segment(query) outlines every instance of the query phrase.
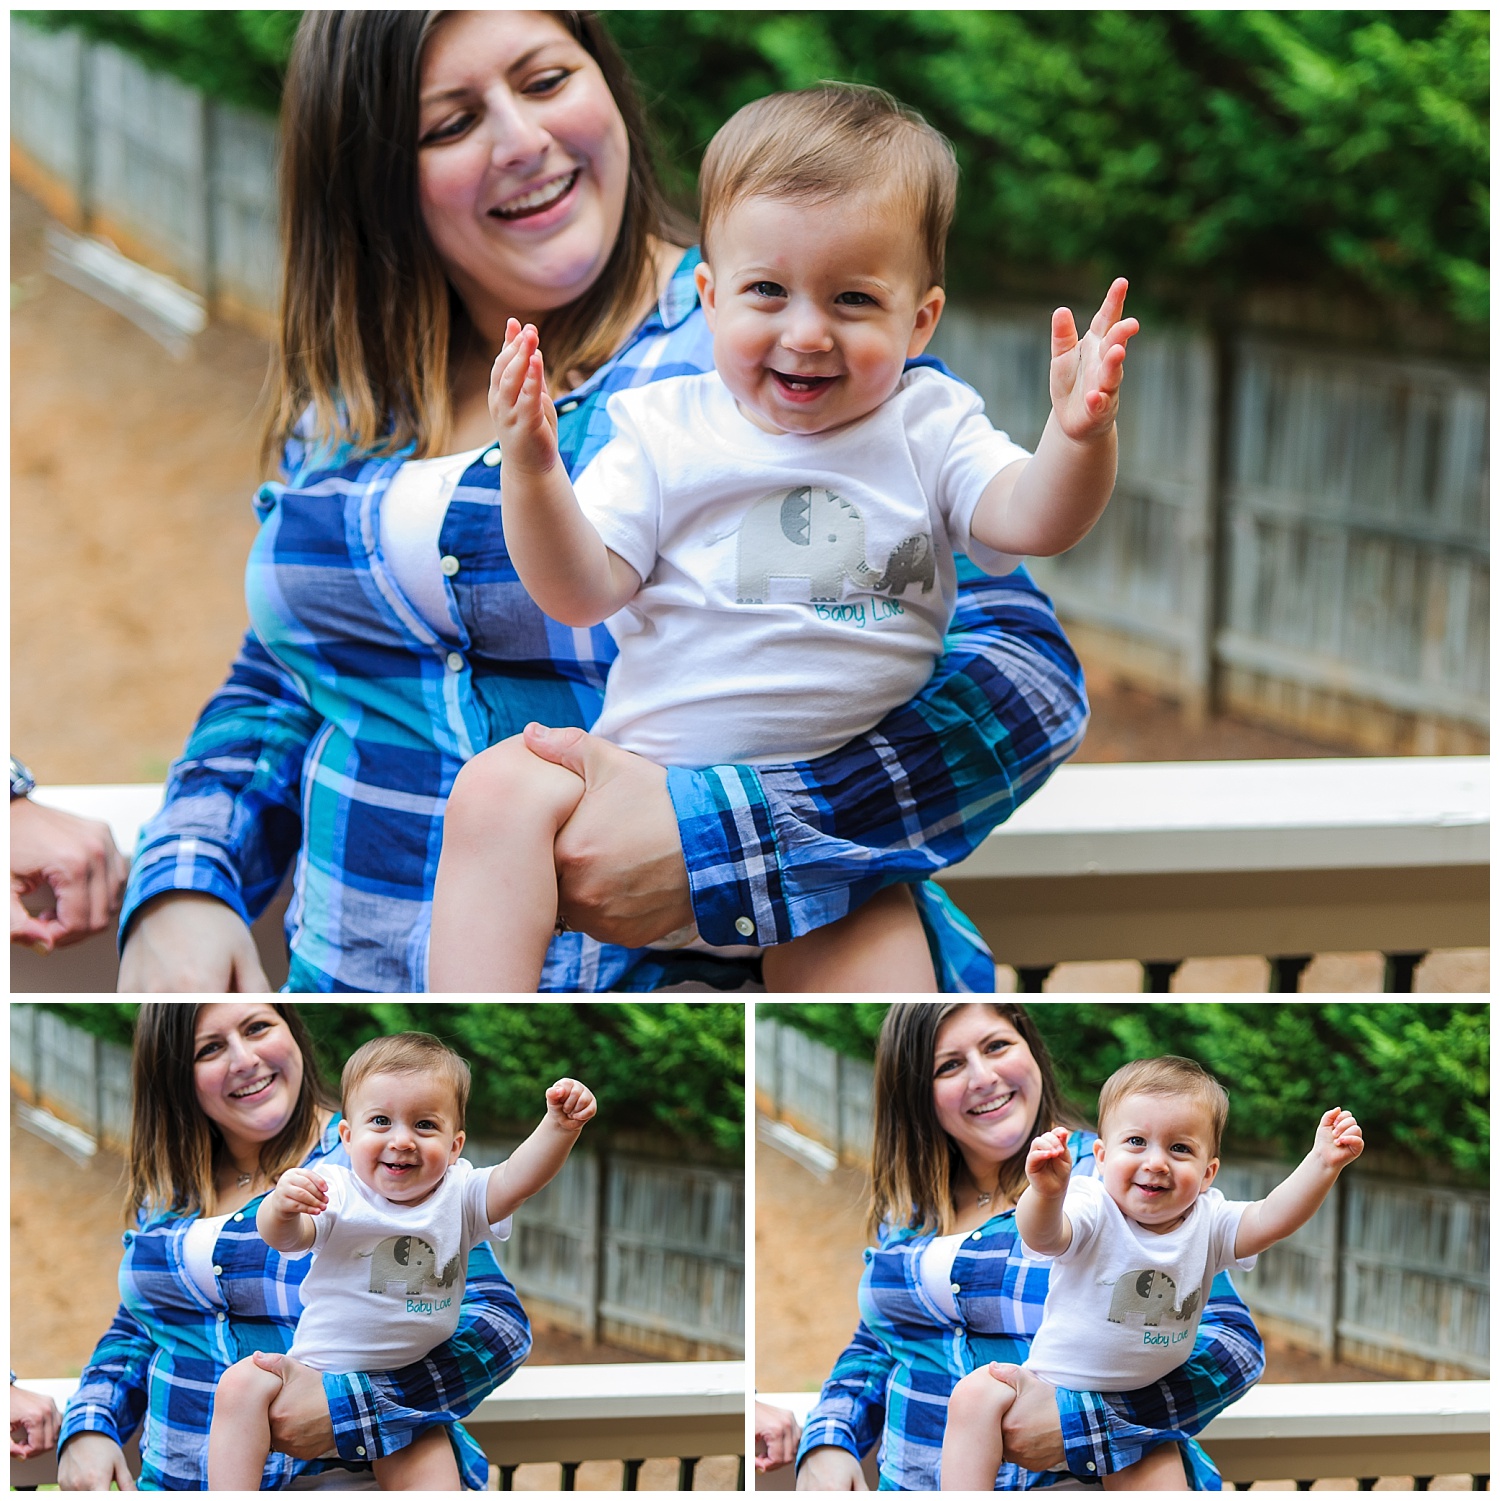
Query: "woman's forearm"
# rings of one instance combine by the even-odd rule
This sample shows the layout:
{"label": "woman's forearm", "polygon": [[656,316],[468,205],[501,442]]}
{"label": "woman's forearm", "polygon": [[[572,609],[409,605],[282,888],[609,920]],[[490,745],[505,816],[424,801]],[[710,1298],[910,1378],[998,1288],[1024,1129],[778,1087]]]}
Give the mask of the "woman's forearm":
{"label": "woman's forearm", "polygon": [[541,473],[511,467],[502,476],[502,500],[506,546],[522,582],[537,605],[547,614],[565,624],[581,628],[594,626],[622,607],[641,585],[639,575],[608,549],[580,507],[562,462]]}

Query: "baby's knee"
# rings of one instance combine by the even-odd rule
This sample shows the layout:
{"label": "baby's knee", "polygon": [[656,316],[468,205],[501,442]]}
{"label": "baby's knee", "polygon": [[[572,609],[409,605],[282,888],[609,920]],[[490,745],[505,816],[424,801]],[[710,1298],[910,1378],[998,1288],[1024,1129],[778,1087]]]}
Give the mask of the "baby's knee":
{"label": "baby's knee", "polygon": [[248,1357],[227,1368],[220,1378],[215,1389],[215,1416],[228,1412],[249,1413],[267,1409],[282,1389],[282,1379],[276,1374],[264,1370]]}
{"label": "baby's knee", "polygon": [[992,1375],[987,1365],[961,1378],[950,1396],[948,1419],[950,1423],[957,1422],[963,1424],[992,1422],[1004,1414],[1015,1399],[1015,1390]]}
{"label": "baby's knee", "polygon": [[446,803],[445,826],[450,830],[458,828],[482,828],[513,819],[519,814],[532,818],[550,812],[564,821],[583,792],[583,782],[570,771],[540,759],[527,750],[520,736],[512,737],[475,755],[460,769]]}

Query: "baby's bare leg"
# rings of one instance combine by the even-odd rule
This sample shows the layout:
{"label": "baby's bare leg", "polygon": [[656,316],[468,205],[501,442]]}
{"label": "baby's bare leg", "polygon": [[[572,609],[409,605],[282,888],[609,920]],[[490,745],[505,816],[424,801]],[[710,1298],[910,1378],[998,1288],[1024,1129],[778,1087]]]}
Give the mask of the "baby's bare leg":
{"label": "baby's bare leg", "polygon": [[850,914],[808,934],[765,950],[762,973],[767,991],[786,993],[859,991],[877,993],[936,992],[936,979],[927,940],[908,885],[886,887]]}
{"label": "baby's bare leg", "polygon": [[420,1491],[456,1491],[461,1489],[457,1460],[445,1425],[437,1425],[425,1430],[407,1447],[393,1454],[374,1461],[372,1467],[381,1490]]}
{"label": "baby's bare leg", "polygon": [[279,1375],[263,1370],[247,1357],[229,1368],[219,1380],[214,1396],[208,1445],[208,1490],[213,1491],[259,1491],[270,1446],[269,1408],[284,1386]]}
{"label": "baby's bare leg", "polygon": [[1104,1489],[1126,1491],[1185,1491],[1189,1489],[1179,1445],[1173,1441],[1153,1448],[1133,1465],[1115,1473],[1105,1475],[1102,1479]]}
{"label": "baby's bare leg", "polygon": [[433,902],[428,979],[429,991],[536,992],[556,921],[557,883],[553,852],[554,840],[584,794],[584,781],[571,772],[532,755],[517,735],[476,755],[460,771],[448,800]]}
{"label": "baby's bare leg", "polygon": [[941,1490],[991,1491],[1004,1458],[1001,1421],[1016,1397],[1014,1388],[994,1376],[989,1364],[960,1379],[950,1397],[942,1451],[940,1477]]}

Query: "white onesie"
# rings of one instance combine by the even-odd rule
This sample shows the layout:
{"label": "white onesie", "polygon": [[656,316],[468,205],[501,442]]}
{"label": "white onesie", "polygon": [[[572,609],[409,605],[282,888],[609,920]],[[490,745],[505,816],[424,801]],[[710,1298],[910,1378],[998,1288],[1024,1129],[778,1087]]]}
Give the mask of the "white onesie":
{"label": "white onesie", "polygon": [[300,1289],[304,1308],[289,1354],[318,1370],[339,1373],[389,1371],[419,1360],[452,1335],[458,1323],[469,1251],[485,1239],[509,1239],[510,1218],[493,1227],[486,1221],[485,1200],[490,1168],[478,1170],[462,1158],[449,1167],[437,1188],[417,1206],[398,1205],[374,1192],[345,1167],[321,1164],[316,1171],[327,1182],[328,1206],[315,1220],[314,1261]]}
{"label": "white onesie", "polygon": [[1042,1326],[1033,1339],[1025,1366],[1055,1385],[1078,1391],[1130,1391],[1158,1381],[1189,1358],[1212,1279],[1230,1266],[1250,1269],[1257,1257],[1235,1258],[1232,1248],[1246,1203],[1226,1201],[1218,1188],[1204,1189],[1181,1225],[1161,1235],[1142,1229],[1124,1215],[1097,1177],[1074,1177],[1069,1183],[1063,1207],[1073,1228],[1068,1250],[1050,1258],[1026,1246],[1028,1256],[1051,1262]]}
{"label": "white onesie", "polygon": [[660,764],[680,766],[765,762],[821,755],[868,730],[924,687],[941,652],[957,595],[953,552],[964,551],[988,573],[1006,573],[1020,561],[970,539],[970,518],[985,486],[1001,470],[1029,455],[985,419],[981,398],[961,383],[928,367],[905,372],[895,393],[875,411],[848,426],[813,435],[765,433],[743,416],[716,372],[673,378],[614,394],[607,405],[617,433],[575,481],[579,502],[607,545],[641,575],[644,587],[607,625],[619,646],[595,732]]}

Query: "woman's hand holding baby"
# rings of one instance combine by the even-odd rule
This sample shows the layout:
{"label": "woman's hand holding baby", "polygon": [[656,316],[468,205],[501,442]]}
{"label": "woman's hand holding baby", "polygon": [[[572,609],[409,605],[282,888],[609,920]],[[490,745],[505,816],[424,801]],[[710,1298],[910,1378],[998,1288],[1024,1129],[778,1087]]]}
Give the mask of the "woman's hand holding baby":
{"label": "woman's hand holding baby", "polygon": [[588,1088],[572,1078],[562,1078],[549,1087],[546,1093],[548,1120],[559,1127],[577,1133],[596,1114],[597,1100]]}
{"label": "woman's hand holding baby", "polygon": [[1361,1129],[1355,1117],[1349,1112],[1336,1107],[1323,1114],[1315,1134],[1314,1155],[1330,1170],[1337,1173],[1360,1155],[1364,1146]]}
{"label": "woman's hand holding baby", "polygon": [[488,404],[496,429],[504,463],[513,473],[517,468],[536,475],[550,472],[558,464],[557,415],[547,387],[537,329],[512,318],[507,321],[505,342],[492,367]]}
{"label": "woman's hand holding baby", "polygon": [[1128,284],[1124,278],[1115,279],[1097,313],[1080,339],[1071,310],[1059,307],[1052,315],[1049,387],[1054,413],[1063,432],[1075,442],[1093,441],[1114,427],[1128,340],[1140,330],[1138,320],[1121,318]]}

